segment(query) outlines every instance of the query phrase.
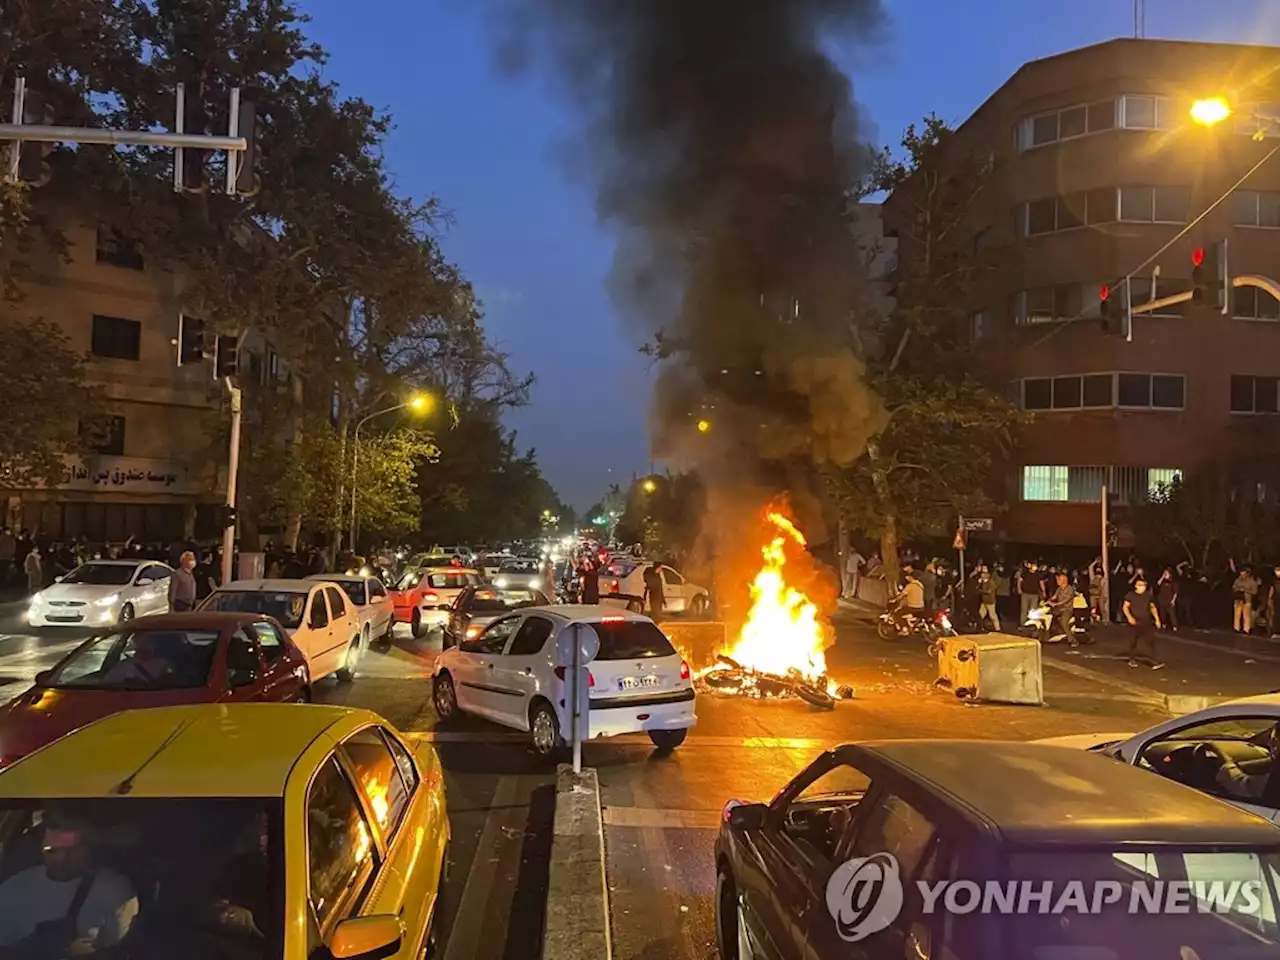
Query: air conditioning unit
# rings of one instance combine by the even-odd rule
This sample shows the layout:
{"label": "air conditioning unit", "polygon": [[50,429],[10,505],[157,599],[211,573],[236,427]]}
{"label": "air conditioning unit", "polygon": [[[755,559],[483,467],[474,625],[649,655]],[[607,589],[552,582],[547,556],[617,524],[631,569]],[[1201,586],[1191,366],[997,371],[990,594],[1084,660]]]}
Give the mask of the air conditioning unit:
{"label": "air conditioning unit", "polygon": [[1043,688],[1041,646],[1037,639],[997,633],[984,635],[944,637],[937,640],[938,673],[937,686],[952,690],[960,699],[997,703],[1043,705]]}

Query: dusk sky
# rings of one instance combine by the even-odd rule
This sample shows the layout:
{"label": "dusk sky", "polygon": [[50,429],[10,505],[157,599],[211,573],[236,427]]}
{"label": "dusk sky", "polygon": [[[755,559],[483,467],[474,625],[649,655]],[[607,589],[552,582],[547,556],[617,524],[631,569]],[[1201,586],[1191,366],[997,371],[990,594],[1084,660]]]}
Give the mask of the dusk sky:
{"label": "dusk sky", "polygon": [[[341,88],[391,112],[397,124],[387,148],[398,191],[419,198],[436,195],[454,218],[441,240],[447,255],[462,267],[485,303],[489,336],[509,354],[513,370],[537,374],[530,405],[507,416],[523,447],[535,446],[544,473],[567,502],[582,510],[602,494],[607,484],[648,470],[649,371],[635,335],[622,328],[603,285],[614,247],[610,233],[595,222],[591,184],[574,179],[565,153],[576,132],[576,115],[542,75],[512,78],[496,68],[494,35],[482,0],[301,0],[314,19],[308,32],[332,54],[327,73]],[[954,124],[962,121],[1024,62],[1133,33],[1132,2],[1122,0],[890,0],[891,23],[884,41],[877,47],[845,48],[839,60],[851,77],[870,141],[896,144],[905,125],[932,111]],[[1147,4],[1147,37],[1280,44],[1280,5],[1271,0],[1155,0]]]}

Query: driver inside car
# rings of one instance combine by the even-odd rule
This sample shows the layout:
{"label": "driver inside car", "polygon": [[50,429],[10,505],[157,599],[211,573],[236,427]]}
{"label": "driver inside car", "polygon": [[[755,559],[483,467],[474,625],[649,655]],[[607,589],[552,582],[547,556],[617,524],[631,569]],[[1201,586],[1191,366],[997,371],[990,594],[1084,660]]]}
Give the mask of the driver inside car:
{"label": "driver inside car", "polygon": [[147,631],[142,631],[134,635],[132,656],[122,659],[106,673],[104,680],[111,684],[127,684],[133,682],[156,684],[174,671],[174,666],[157,651],[154,633]]}
{"label": "driver inside car", "polygon": [[1260,800],[1262,796],[1280,751],[1280,724],[1271,728],[1267,742],[1268,757],[1237,763],[1223,757],[1223,762],[1215,774],[1215,780],[1225,793],[1236,799],[1245,800]]}

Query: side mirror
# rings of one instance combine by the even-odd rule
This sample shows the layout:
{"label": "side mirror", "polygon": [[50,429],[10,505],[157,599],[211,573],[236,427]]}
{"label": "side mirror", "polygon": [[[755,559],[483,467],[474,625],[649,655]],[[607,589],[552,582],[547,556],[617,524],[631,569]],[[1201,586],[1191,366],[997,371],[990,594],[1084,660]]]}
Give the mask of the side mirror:
{"label": "side mirror", "polygon": [[36,674],[34,678],[34,683],[36,686],[43,687],[48,686],[50,680],[53,674],[53,670],[45,670]]}
{"label": "side mirror", "polygon": [[140,577],[136,582],[136,586],[146,586],[151,585],[155,582],[153,578],[147,577]]}
{"label": "side mirror", "polygon": [[732,830],[761,830],[765,825],[769,809],[767,805],[758,803],[738,803],[732,800],[730,805],[726,810],[726,821]]}
{"label": "side mirror", "polygon": [[258,681],[258,672],[251,668],[232,668],[229,672],[229,684],[234,689],[252,685]]}
{"label": "side mirror", "polygon": [[399,952],[404,933],[404,925],[398,916],[388,914],[351,918],[340,923],[334,931],[329,944],[329,953],[336,960],[381,960]]}

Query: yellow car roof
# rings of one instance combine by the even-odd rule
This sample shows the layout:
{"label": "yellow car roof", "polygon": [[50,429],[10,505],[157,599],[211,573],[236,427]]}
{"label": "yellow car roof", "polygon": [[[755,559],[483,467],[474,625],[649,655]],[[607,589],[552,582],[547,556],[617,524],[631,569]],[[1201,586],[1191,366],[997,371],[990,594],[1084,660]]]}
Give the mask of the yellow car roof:
{"label": "yellow car roof", "polygon": [[310,744],[327,733],[338,738],[367,723],[381,721],[374,713],[344,707],[295,704],[236,704],[183,706],[129,710],[94,722],[50,744],[0,772],[0,799],[117,797],[281,797],[296,762]]}

